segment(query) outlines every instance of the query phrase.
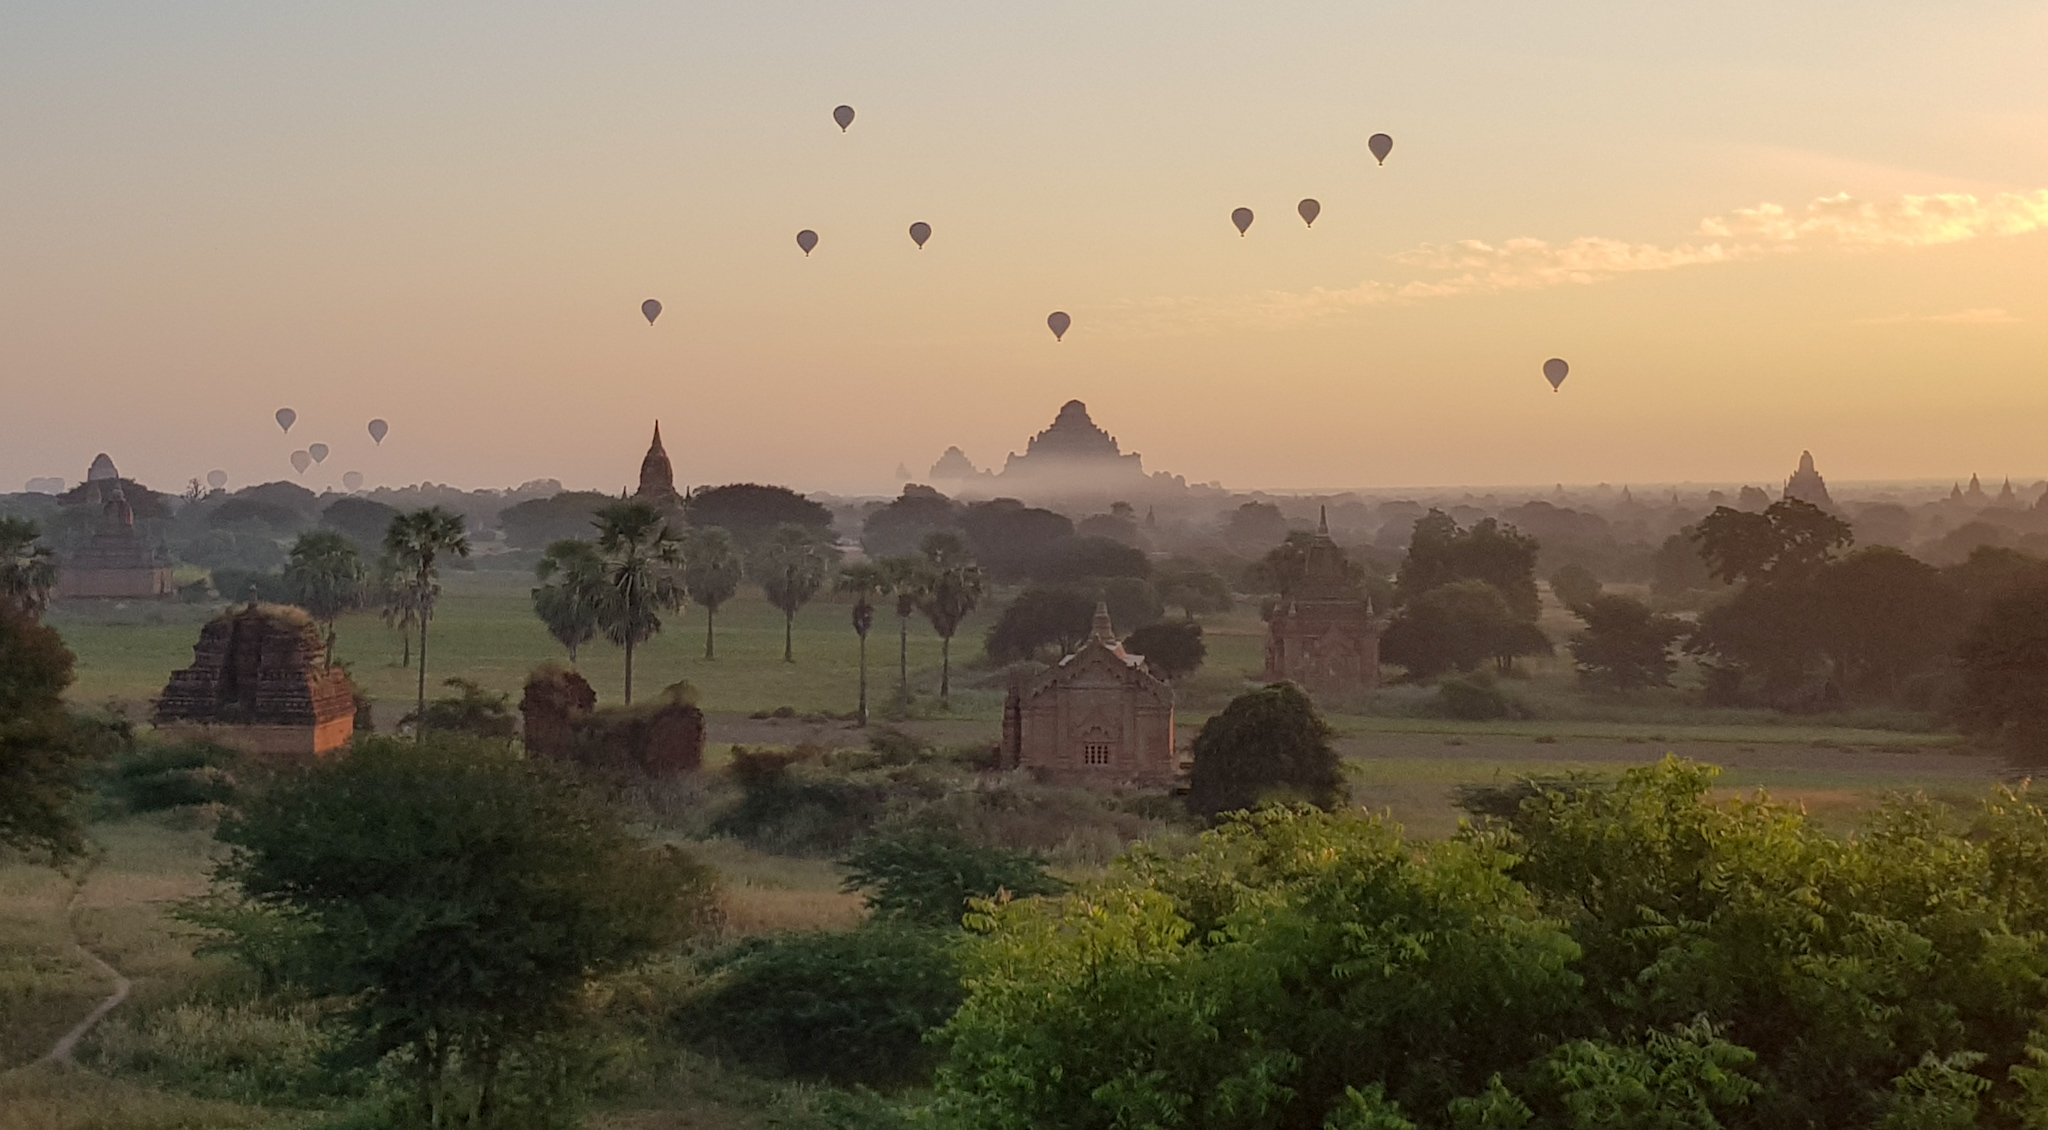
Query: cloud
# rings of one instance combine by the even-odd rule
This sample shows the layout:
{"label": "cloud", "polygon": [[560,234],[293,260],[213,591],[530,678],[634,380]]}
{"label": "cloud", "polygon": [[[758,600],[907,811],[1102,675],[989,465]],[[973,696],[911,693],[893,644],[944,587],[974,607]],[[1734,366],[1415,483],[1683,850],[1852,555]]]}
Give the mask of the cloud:
{"label": "cloud", "polygon": [[2024,321],[2002,308],[1977,308],[1942,314],[1912,315],[1900,315],[1860,319],[1857,324],[1874,325],[1885,325],[1917,323],[1972,325],[2017,324]]}
{"label": "cloud", "polygon": [[[1159,298],[1126,304],[1120,319],[1137,331],[1245,326],[1289,327],[1382,303],[1599,283],[1626,274],[1666,271],[1816,249],[1859,251],[1927,246],[2048,230],[2048,189],[2028,193],[1907,195],[1888,200],[1860,200],[1845,193],[1817,199],[1798,209],[1767,203],[1702,220],[1693,239],[1665,246],[1589,236],[1561,244],[1520,237],[1495,244],[1474,240],[1420,247],[1391,256],[1395,262],[1433,274],[1403,283],[1365,282],[1356,287],[1292,292],[1272,291],[1223,299]],[[2001,310],[1974,310],[1917,319],[1976,324],[2016,320]]]}

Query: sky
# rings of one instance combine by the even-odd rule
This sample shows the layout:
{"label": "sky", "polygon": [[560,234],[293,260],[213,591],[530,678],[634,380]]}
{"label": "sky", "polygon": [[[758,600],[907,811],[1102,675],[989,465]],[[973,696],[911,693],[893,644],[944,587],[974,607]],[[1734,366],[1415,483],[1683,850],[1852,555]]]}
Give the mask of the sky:
{"label": "sky", "polygon": [[[43,475],[78,480],[96,451],[160,490],[220,468],[235,485],[286,477],[323,489],[354,469],[374,484],[627,486],[657,417],[683,484],[754,480],[836,492],[893,492],[898,463],[921,474],[949,444],[996,466],[1074,397],[1153,469],[1238,488],[1782,480],[1807,448],[1831,480],[2048,477],[2048,6],[2038,3],[1257,3],[435,3],[0,3],[0,490]],[[301,477],[288,456],[315,441],[334,454]],[[1559,393],[1540,374],[1553,355],[1572,364]],[[1396,139],[1383,167],[1366,150],[1375,131]],[[1056,308],[1074,319],[1062,342],[1044,324]],[[1303,196],[1323,205],[1312,229],[1294,214]],[[845,102],[859,115],[843,134],[830,112]],[[1257,217],[1241,238],[1229,214],[1242,205]]]}

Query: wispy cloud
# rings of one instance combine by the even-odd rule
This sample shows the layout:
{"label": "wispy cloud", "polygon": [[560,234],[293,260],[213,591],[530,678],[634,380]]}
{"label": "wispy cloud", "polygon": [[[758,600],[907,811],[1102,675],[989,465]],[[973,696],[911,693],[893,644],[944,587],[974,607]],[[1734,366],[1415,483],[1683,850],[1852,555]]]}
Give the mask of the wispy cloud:
{"label": "wispy cloud", "polygon": [[[2048,229],[2048,189],[2029,193],[1908,195],[1888,200],[1861,200],[1846,194],[1820,198],[1797,210],[1769,203],[1703,219],[1691,239],[1665,246],[1589,236],[1561,244],[1521,237],[1496,244],[1475,240],[1423,246],[1392,256],[1393,261],[1430,274],[1402,283],[1368,281],[1352,288],[1318,288],[1303,292],[1274,291],[1228,298],[1157,298],[1128,304],[1125,320],[1140,332],[1178,328],[1244,326],[1287,327],[1389,302],[1599,283],[1626,274],[1665,271],[1815,249],[1858,251],[1946,244],[1981,238],[2025,234]],[[2014,319],[2002,311],[1972,310],[1920,320],[1982,323]]]}
{"label": "wispy cloud", "polygon": [[1978,308],[1940,314],[1900,315],[1860,319],[1858,324],[1881,325],[1920,323],[1971,325],[2015,324],[2024,321],[2002,308]]}

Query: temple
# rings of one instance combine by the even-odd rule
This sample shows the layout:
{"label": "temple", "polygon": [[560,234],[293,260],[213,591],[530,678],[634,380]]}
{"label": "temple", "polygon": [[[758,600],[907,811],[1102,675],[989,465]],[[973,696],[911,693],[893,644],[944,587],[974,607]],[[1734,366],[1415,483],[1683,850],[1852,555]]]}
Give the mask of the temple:
{"label": "temple", "polygon": [[154,719],[159,730],[257,754],[325,754],[344,748],[353,736],[355,711],[353,686],[344,672],[327,664],[319,627],[302,610],[287,606],[259,604],[252,599],[246,607],[226,611],[202,627],[192,666],[173,673],[157,703]]}
{"label": "temple", "polygon": [[1093,422],[1084,403],[1073,399],[1062,406],[1052,424],[1029,440],[1025,454],[1010,453],[1001,476],[1005,478],[1044,478],[1072,480],[1090,485],[1143,478],[1141,455],[1122,452],[1116,439]]}
{"label": "temple", "polygon": [[1270,681],[1292,681],[1314,692],[1357,693],[1377,687],[1380,681],[1379,658],[1381,625],[1348,566],[1346,556],[1329,535],[1326,511],[1313,539],[1305,549],[1301,579],[1274,610],[1269,620],[1264,677]]}
{"label": "temple", "polygon": [[638,485],[632,496],[634,500],[646,502],[660,508],[680,508],[684,500],[675,487],[672,465],[663,445],[657,420],[654,426],[650,447],[641,464]]}
{"label": "temple", "polygon": [[1783,493],[1783,498],[1803,501],[1824,509],[1832,509],[1834,505],[1822,476],[1818,473],[1810,451],[1803,451],[1796,471],[1786,482]]}
{"label": "temple", "polygon": [[1142,656],[1128,654],[1116,638],[1106,606],[1098,604],[1091,636],[1074,652],[1043,673],[1013,681],[1004,708],[1000,767],[1034,770],[1050,778],[1090,784],[1163,784],[1174,780],[1179,768],[1175,744],[1174,696],[1171,687],[1148,670]]}
{"label": "temple", "polygon": [[135,516],[117,472],[107,454],[96,457],[84,486],[82,504],[99,507],[99,517],[86,543],[62,557],[55,595],[58,599],[151,599],[168,597],[176,594],[168,551],[152,544],[136,526]]}

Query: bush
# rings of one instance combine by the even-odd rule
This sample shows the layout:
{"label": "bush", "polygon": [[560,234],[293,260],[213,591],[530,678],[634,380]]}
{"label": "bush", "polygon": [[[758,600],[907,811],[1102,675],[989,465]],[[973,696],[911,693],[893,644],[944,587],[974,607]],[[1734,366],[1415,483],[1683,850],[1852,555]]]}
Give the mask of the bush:
{"label": "bush", "polygon": [[1477,672],[1472,675],[1444,680],[1438,687],[1437,705],[1446,717],[1464,720],[1485,720],[1512,717],[1520,713],[1519,705],[1501,690],[1489,672]]}
{"label": "bush", "polygon": [[258,601],[265,603],[292,604],[292,592],[280,572],[259,571],[241,568],[216,568],[211,573],[213,589],[220,599],[231,602],[242,602],[250,598],[252,591]]}
{"label": "bush", "polygon": [[233,803],[237,787],[234,771],[240,757],[235,752],[203,741],[161,745],[149,745],[118,756],[111,766],[107,792],[130,813],[146,813],[177,807],[216,803]]}
{"label": "bush", "polygon": [[487,690],[472,680],[451,676],[443,681],[443,685],[454,689],[456,693],[429,701],[423,717],[418,710],[407,713],[399,722],[400,731],[425,731],[458,734],[490,740],[509,741],[518,731],[518,721],[510,708],[508,695]]}
{"label": "bush", "polygon": [[1123,642],[1128,652],[1144,657],[1148,665],[1161,677],[1171,681],[1176,681],[1199,670],[1206,656],[1202,625],[1190,619],[1182,622],[1153,624],[1137,629]]}
{"label": "bush", "polygon": [[1058,892],[1063,886],[1045,872],[1042,860],[1034,855],[970,843],[956,831],[930,828],[911,828],[871,837],[857,844],[843,862],[848,869],[845,890],[864,893],[866,904],[877,919],[930,927],[957,926],[973,900],[995,897],[1003,893],[1019,898]]}
{"label": "bush", "polygon": [[806,855],[838,855],[890,814],[928,803],[943,795],[961,771],[931,756],[905,762],[874,751],[845,751],[826,755],[812,746],[789,750],[734,748],[730,773],[742,791],[739,803],[713,820],[713,833],[732,835],[765,850]]}
{"label": "bush", "polygon": [[1346,795],[1340,761],[1331,744],[1332,732],[1306,694],[1293,683],[1278,683],[1236,697],[1223,711],[1206,722],[1194,740],[1188,806],[1193,813],[1210,817],[1272,801],[1303,801],[1326,809],[1340,804]]}

